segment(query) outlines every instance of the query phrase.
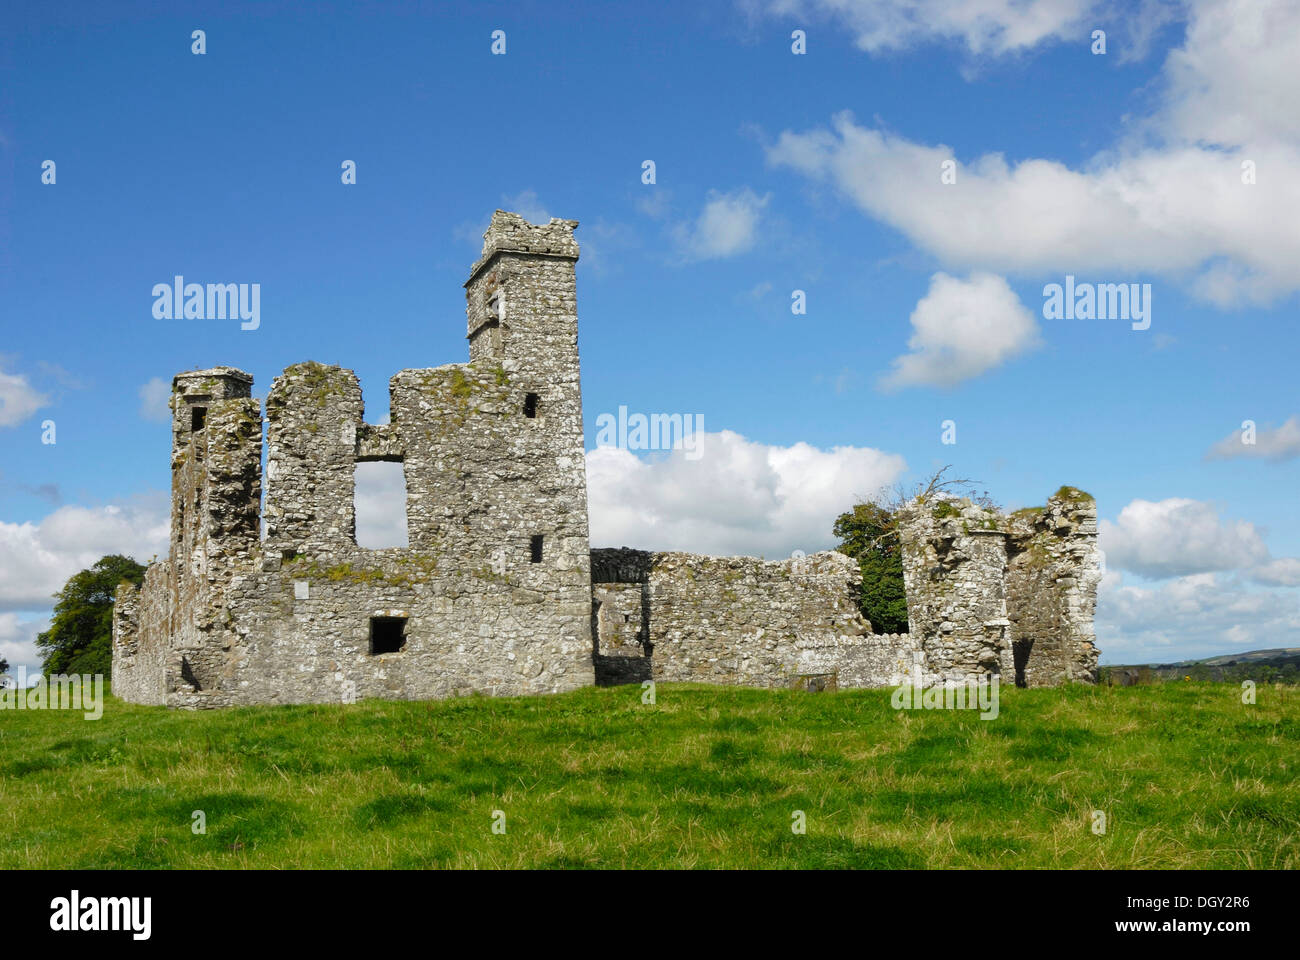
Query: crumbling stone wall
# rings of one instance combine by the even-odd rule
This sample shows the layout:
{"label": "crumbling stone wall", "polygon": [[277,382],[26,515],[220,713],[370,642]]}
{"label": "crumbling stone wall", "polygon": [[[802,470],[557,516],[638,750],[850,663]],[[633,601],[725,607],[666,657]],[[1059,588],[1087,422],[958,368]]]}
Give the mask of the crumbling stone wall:
{"label": "crumbling stone wall", "polygon": [[[1099,574],[1095,503],[1074,488],[1064,488],[1043,507],[1007,517],[964,501],[914,502],[900,515],[910,632],[877,636],[859,613],[860,572],[855,560],[834,552],[776,562],[621,549],[590,550],[577,333],[574,220],[537,225],[497,210],[465,287],[470,362],[400,371],[389,380],[390,424],[366,423],[361,385],[351,370],[311,361],[288,367],[269,387],[265,423],[248,374],[227,366],[178,374],[173,382],[172,507],[170,556],[149,566],[141,587],[121,586],[114,613],[114,691],[128,701],[192,708],[259,703],[339,702],[368,697],[433,698],[469,693],[529,694],[648,679],[832,689],[907,683],[918,667],[926,680],[961,680],[994,672],[1033,685],[1094,679],[1097,661],[1092,622]],[[372,461],[399,462],[405,471],[408,547],[369,551],[355,543],[355,464]],[[265,516],[261,510],[263,425],[267,444]]]}
{"label": "crumbling stone wall", "polygon": [[1012,515],[1008,540],[1007,592],[1012,654],[1009,673],[1023,686],[1048,686],[1066,682],[1096,682],[1098,656],[1093,621],[1102,568],[1097,540],[1097,506],[1091,497],[1075,488],[1063,487],[1043,507],[1025,509]]}
{"label": "crumbling stone wall", "polygon": [[959,682],[995,673],[1003,682],[1029,686],[1051,685],[1066,681],[1095,682],[1097,659],[1093,623],[1100,572],[1095,501],[1078,489],[1063,487],[1044,507],[1024,509],[1010,516],[963,499],[939,496],[911,502],[899,514],[909,618],[909,634],[918,639],[927,682]]}
{"label": "crumbling stone wall", "polygon": [[856,606],[861,574],[855,561],[833,551],[771,563],[748,557],[714,557],[672,552],[657,553],[620,548],[592,550],[593,601],[598,679],[607,683],[635,677],[669,681],[693,681],[770,687],[796,685],[803,676],[833,676],[837,687],[878,685],[877,677],[897,675],[907,657],[897,638],[874,635]]}
{"label": "crumbling stone wall", "polygon": [[[174,380],[173,510],[171,560],[151,566],[138,598],[124,592],[115,625],[115,691],[126,699],[185,707],[274,702],[332,702],[365,697],[430,698],[477,691],[498,694],[556,692],[594,683],[585,466],[578,370],[574,222],[554,220],[540,228],[499,210],[466,286],[471,362],[400,372],[390,380],[390,425],[365,424],[361,388],[352,370],[311,362],[295,365],[276,378],[267,397],[266,541],[258,541],[262,421],[247,374],[228,368],[181,374]],[[355,464],[372,460],[403,462],[407,488],[408,548],[369,551],[355,544]],[[395,650],[377,649],[374,632],[400,621]],[[490,326],[499,334],[489,342],[476,334]]]}

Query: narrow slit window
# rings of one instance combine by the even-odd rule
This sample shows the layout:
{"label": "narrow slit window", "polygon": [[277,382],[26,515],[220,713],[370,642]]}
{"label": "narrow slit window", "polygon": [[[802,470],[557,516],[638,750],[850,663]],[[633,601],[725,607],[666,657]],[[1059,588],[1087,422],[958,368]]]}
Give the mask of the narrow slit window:
{"label": "narrow slit window", "polygon": [[535,535],[531,537],[530,548],[530,559],[532,563],[541,563],[543,554],[543,535]]}
{"label": "narrow slit window", "polygon": [[524,413],[525,417],[531,419],[536,418],[538,409],[539,395],[535,393],[527,393],[525,397],[524,406]]}
{"label": "narrow slit window", "polygon": [[206,419],[207,407],[195,406],[191,408],[191,423],[192,431],[196,432],[204,428]]}
{"label": "narrow slit window", "polygon": [[376,655],[400,652],[404,646],[406,638],[406,617],[370,617],[370,655]]}

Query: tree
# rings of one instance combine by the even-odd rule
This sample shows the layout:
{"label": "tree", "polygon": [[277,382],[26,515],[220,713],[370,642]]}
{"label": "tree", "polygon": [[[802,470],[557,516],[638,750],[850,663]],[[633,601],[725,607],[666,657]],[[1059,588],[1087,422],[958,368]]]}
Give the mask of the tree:
{"label": "tree", "polygon": [[945,466],[910,490],[900,484],[893,491],[857,504],[852,511],[839,515],[832,531],[841,541],[837,550],[859,561],[862,577],[860,609],[876,633],[902,633],[908,630],[907,607],[903,574],[901,545],[897,525],[897,514],[904,505],[913,500],[926,501],[937,495],[952,495],[956,490],[972,497],[974,502],[991,509],[997,509],[987,492],[975,494],[970,479],[944,479],[950,466]]}
{"label": "tree", "polygon": [[9,667],[8,661],[4,658],[0,658],[0,675],[7,674]]}
{"label": "tree", "polygon": [[112,613],[115,590],[124,580],[139,585],[142,581],[145,568],[128,556],[110,555],[102,558],[91,567],[74,575],[55,596],[56,602],[50,628],[37,636],[36,645],[41,650],[45,675],[72,674],[101,674],[107,677],[111,674]]}
{"label": "tree", "polygon": [[862,577],[859,606],[864,617],[869,620],[877,633],[903,633],[908,630],[907,607],[904,586],[900,541],[895,534],[894,511],[879,503],[867,502],[856,505],[851,512],[840,515],[835,522],[833,532],[842,541],[837,550],[859,561]]}

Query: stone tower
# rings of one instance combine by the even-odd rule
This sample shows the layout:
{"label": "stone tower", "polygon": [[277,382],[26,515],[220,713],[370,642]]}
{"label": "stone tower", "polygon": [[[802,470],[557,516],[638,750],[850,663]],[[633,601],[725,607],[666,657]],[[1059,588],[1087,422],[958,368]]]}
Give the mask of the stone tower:
{"label": "stone tower", "polygon": [[[114,691],[128,700],[193,707],[266,702],[336,702],[365,697],[432,698],[476,691],[495,694],[554,692],[594,684],[586,481],[577,339],[574,220],[537,225],[497,210],[467,285],[470,362],[401,371],[389,380],[391,423],[366,423],[360,384],[352,371],[312,361],[291,366],[273,381],[266,400],[266,539],[259,540],[262,419],[248,374],[226,367],[178,375],[173,392],[173,535],[169,560],[151,566],[141,591],[121,590],[115,620]],[[369,460],[403,464],[409,546],[370,551],[355,539],[355,465]]]}

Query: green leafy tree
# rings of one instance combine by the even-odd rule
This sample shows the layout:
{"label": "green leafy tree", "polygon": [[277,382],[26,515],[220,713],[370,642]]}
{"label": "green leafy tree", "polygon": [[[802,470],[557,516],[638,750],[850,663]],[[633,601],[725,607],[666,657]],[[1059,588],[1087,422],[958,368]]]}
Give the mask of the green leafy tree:
{"label": "green leafy tree", "polygon": [[111,674],[112,610],[116,588],[124,580],[140,585],[146,568],[127,556],[111,555],[102,558],[91,567],[74,575],[55,596],[56,602],[50,628],[37,636],[36,645],[41,650],[44,674],[103,674],[106,678]]}
{"label": "green leafy tree", "polygon": [[909,630],[900,543],[895,528],[895,512],[882,505],[868,502],[856,505],[852,511],[840,515],[834,523],[833,534],[842,541],[836,549],[858,561],[863,576],[859,605],[864,617],[869,620],[877,633],[902,633]]}
{"label": "green leafy tree", "polygon": [[947,478],[948,464],[908,490],[900,484],[891,493],[882,491],[879,497],[859,503],[850,512],[839,515],[832,531],[841,541],[837,550],[859,561],[862,577],[860,609],[877,633],[903,633],[908,631],[908,616],[902,564],[902,551],[897,522],[899,510],[913,501],[925,502],[937,495],[961,494],[990,509],[999,509],[987,492],[975,493],[973,480],[963,478]]}
{"label": "green leafy tree", "polygon": [[0,658],[0,675],[7,674],[9,667],[8,661],[6,659]]}

